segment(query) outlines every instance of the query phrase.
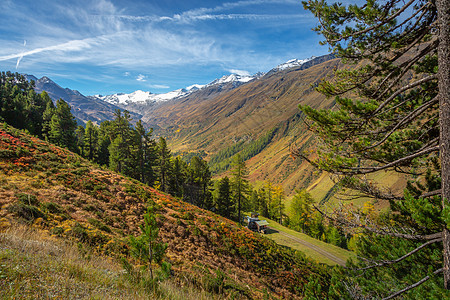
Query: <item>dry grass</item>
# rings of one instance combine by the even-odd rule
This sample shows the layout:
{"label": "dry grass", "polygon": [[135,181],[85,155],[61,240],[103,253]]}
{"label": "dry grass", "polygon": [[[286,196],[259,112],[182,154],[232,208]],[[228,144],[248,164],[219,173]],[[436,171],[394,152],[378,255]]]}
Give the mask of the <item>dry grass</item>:
{"label": "dry grass", "polygon": [[168,281],[160,284],[160,291],[157,296],[130,282],[119,263],[110,258],[94,255],[90,255],[83,249],[76,245],[66,243],[49,236],[42,232],[23,226],[14,226],[4,232],[0,233],[0,299],[58,299],[62,298],[73,299],[211,299],[206,292],[199,292],[190,286],[182,287],[177,286],[174,282]]}

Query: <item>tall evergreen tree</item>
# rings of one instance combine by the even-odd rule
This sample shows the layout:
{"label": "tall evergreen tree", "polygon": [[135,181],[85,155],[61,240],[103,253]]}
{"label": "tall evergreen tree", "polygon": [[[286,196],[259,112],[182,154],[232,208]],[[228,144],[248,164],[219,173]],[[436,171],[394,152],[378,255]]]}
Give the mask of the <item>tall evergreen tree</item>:
{"label": "tall evergreen tree", "polygon": [[212,200],[212,195],[210,190],[211,178],[211,173],[208,166],[207,162],[197,156],[192,157],[188,168],[188,172],[187,181],[185,185],[185,190],[184,199],[189,202],[194,204],[202,208],[211,209],[213,205]]}
{"label": "tall evergreen tree", "polygon": [[172,173],[170,177],[170,194],[176,197],[183,197],[185,191],[186,179],[187,181],[188,166],[186,162],[182,159],[180,157],[176,157],[176,158],[172,160]]}
{"label": "tall evergreen tree", "polygon": [[112,122],[110,121],[103,121],[100,125],[99,129],[98,146],[98,153],[96,157],[94,157],[94,161],[99,164],[102,165],[109,165],[110,157],[109,147],[112,141]]}
{"label": "tall evergreen tree", "polygon": [[[305,154],[296,153],[320,168],[341,177],[342,186],[354,189],[367,196],[390,201],[390,207],[395,213],[377,217],[360,211],[336,210],[330,218],[344,226],[366,230],[358,246],[360,256],[366,256],[367,260],[360,261],[359,270],[363,273],[353,279],[364,293],[374,292],[381,296],[395,297],[412,289],[418,289],[407,294],[414,297],[414,293],[432,298],[450,297],[448,292],[435,287],[450,288],[450,212],[448,200],[450,196],[450,67],[450,4],[448,0],[425,1],[416,0],[406,1],[368,1],[362,6],[354,5],[344,6],[338,3],[330,5],[321,0],[304,2],[304,6],[319,18],[320,24],[315,30],[325,37],[324,44],[328,44],[345,63],[355,64],[352,69],[337,70],[334,80],[321,82],[318,90],[328,96],[335,97],[337,107],[331,111],[319,111],[306,106],[300,107],[313,123],[311,128],[321,137],[325,147],[318,151],[319,159],[313,161]],[[370,180],[366,174],[389,171],[408,175],[410,180],[403,195],[390,192]],[[383,286],[373,284],[373,278],[389,278]]]}
{"label": "tall evergreen tree", "polygon": [[231,185],[230,181],[228,177],[224,177],[219,180],[217,184],[217,190],[215,200],[215,204],[216,212],[220,215],[225,217],[231,219],[235,210],[234,206],[233,199],[231,192]]}
{"label": "tall evergreen tree", "polygon": [[232,189],[235,201],[237,204],[238,222],[242,222],[241,217],[241,210],[244,203],[246,204],[250,190],[248,179],[248,174],[245,163],[238,153],[233,160],[232,169],[232,176],[231,180],[232,184]]}
{"label": "tall evergreen tree", "polygon": [[171,170],[171,159],[172,155],[170,149],[168,148],[166,140],[162,137],[160,137],[157,146],[157,163],[156,167],[158,179],[160,183],[160,189],[165,192],[169,192],[169,181]]}
{"label": "tall evergreen tree", "polygon": [[59,146],[63,147],[67,147],[69,150],[76,151],[76,138],[75,131],[77,127],[77,124],[75,119],[71,112],[71,108],[68,103],[61,99],[57,101],[56,107],[54,113],[51,118],[50,124],[49,141]]}
{"label": "tall evergreen tree", "polygon": [[99,129],[94,125],[92,121],[89,120],[86,124],[83,137],[84,137],[83,144],[83,152],[85,157],[92,161],[97,157],[99,145]]}
{"label": "tall evergreen tree", "polygon": [[149,185],[153,185],[155,178],[154,170],[153,169],[156,164],[156,144],[152,137],[153,129],[146,131],[140,119],[135,126],[135,142],[134,140],[135,148],[135,161],[137,174],[136,174],[135,178]]}
{"label": "tall evergreen tree", "polygon": [[84,139],[85,129],[82,125],[78,125],[75,131],[76,141],[76,147],[77,151],[76,151],[79,155],[84,156]]}
{"label": "tall evergreen tree", "polygon": [[118,109],[114,112],[115,118],[111,123],[111,143],[109,147],[110,157],[110,167],[114,170],[120,173],[130,176],[133,171],[132,155],[133,135],[133,131],[131,123],[131,117],[128,111],[122,111]]}

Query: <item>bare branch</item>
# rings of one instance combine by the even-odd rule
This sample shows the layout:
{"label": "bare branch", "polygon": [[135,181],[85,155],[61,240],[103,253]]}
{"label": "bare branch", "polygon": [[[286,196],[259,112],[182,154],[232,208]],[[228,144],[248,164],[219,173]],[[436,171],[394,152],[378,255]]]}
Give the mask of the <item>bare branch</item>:
{"label": "bare branch", "polygon": [[439,190],[437,190],[425,193],[421,195],[420,194],[420,198],[426,198],[434,196],[441,195],[442,192],[440,188]]}
{"label": "bare branch", "polygon": [[[392,299],[407,291],[408,291],[422,284],[431,278],[430,276],[427,276],[425,277],[419,281],[397,292],[385,298],[383,298],[383,300],[387,300]],[[441,268],[433,272],[434,275],[436,275],[443,272],[443,268]]]}

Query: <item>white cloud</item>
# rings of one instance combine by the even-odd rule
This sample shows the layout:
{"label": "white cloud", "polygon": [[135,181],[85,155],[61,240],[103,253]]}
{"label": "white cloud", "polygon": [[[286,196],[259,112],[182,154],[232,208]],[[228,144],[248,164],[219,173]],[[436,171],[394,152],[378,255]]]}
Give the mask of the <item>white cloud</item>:
{"label": "white cloud", "polygon": [[139,74],[136,78],[137,81],[141,82],[145,82],[147,80],[146,78],[148,77],[142,74]]}
{"label": "white cloud", "polygon": [[250,72],[243,70],[233,69],[232,69],[228,70],[228,71],[234,74],[236,74],[242,76],[249,76],[251,75]]}
{"label": "white cloud", "polygon": [[157,89],[168,89],[171,87],[167,85],[151,84],[153,85],[149,85],[149,87]]}
{"label": "white cloud", "polygon": [[130,76],[130,72],[125,72],[124,75],[125,77],[129,77]]}

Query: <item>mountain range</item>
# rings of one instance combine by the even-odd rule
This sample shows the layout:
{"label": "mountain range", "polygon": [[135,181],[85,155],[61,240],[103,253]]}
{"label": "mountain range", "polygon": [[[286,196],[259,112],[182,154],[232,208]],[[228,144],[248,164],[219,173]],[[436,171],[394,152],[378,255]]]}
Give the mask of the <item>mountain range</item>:
{"label": "mountain range", "polygon": [[269,180],[277,184],[282,184],[286,193],[290,195],[300,188],[307,188],[318,201],[328,201],[333,193],[333,183],[328,176],[318,173],[307,163],[299,159],[295,160],[290,157],[290,149],[294,147],[314,151],[316,143],[304,122],[302,113],[298,108],[298,104],[327,109],[332,108],[335,103],[333,99],[328,99],[314,90],[323,78],[332,76],[335,69],[342,63],[330,54],[303,60],[291,60],[274,68],[268,72],[247,76],[233,74],[217,79],[206,85],[195,85],[164,94],[154,94],[142,91],[126,94],[85,96],[76,91],[62,88],[47,77],[39,79],[28,77],[36,81],[36,91],[47,91],[52,99],[63,98],[72,106],[73,113],[81,123],[91,120],[97,123],[114,118],[114,110],[123,109],[130,111],[134,120],[142,120],[147,128],[153,128],[155,137],[164,136],[175,154],[188,157],[200,155],[209,161],[211,170],[215,176],[223,176],[227,173],[234,155],[239,153],[245,160],[249,171],[249,179],[256,184]]}

